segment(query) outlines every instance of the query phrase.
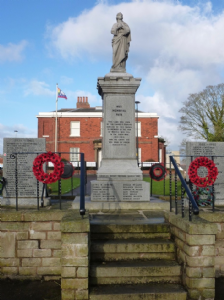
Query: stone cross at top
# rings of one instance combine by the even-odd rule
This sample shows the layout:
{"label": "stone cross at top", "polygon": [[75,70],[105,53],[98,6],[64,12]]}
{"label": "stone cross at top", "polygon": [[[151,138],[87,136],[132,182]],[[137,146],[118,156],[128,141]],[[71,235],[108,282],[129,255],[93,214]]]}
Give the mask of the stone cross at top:
{"label": "stone cross at top", "polygon": [[112,40],[113,56],[113,64],[111,70],[111,72],[126,72],[126,61],[128,57],[129,48],[130,46],[131,36],[131,32],[129,26],[124,22],[123,21],[123,14],[119,12],[116,16],[117,23],[114,24],[111,30],[111,32],[114,36]]}

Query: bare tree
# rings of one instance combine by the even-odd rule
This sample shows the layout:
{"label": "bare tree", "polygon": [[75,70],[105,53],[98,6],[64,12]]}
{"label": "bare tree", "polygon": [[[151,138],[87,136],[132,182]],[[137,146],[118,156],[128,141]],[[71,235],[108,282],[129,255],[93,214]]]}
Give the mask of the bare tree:
{"label": "bare tree", "polygon": [[224,84],[220,84],[216,86],[208,86],[201,92],[193,94],[190,94],[187,101],[183,102],[184,106],[179,110],[182,114],[180,121],[179,129],[181,130],[189,136],[195,139],[203,139],[207,141],[224,141]]}
{"label": "bare tree", "polygon": [[183,139],[180,145],[179,146],[180,155],[186,155],[186,145],[187,139]]}

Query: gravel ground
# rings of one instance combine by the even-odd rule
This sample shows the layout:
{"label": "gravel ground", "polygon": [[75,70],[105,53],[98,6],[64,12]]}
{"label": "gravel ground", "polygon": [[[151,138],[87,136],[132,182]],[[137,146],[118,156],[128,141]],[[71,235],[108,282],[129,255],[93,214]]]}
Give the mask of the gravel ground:
{"label": "gravel ground", "polygon": [[8,279],[6,280],[0,280],[0,300],[61,300],[61,292],[60,281],[33,281],[23,280],[25,281],[13,280]]}

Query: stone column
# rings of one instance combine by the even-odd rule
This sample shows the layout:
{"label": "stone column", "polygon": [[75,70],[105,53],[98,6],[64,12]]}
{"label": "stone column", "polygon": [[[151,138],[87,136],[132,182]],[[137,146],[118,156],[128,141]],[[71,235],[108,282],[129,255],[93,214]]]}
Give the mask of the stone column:
{"label": "stone column", "polygon": [[102,159],[101,166],[97,174],[97,181],[91,181],[91,201],[149,201],[149,184],[143,181],[143,176],[141,170],[137,167],[136,152],[135,121],[135,94],[140,84],[141,78],[133,78],[133,76],[127,73],[118,73],[112,72],[103,77],[98,78],[98,91],[103,100],[103,127],[102,150]]}
{"label": "stone column", "polygon": [[173,213],[166,213],[165,215],[171,226],[171,233],[175,241],[177,252],[177,259],[180,264],[182,264],[182,282],[186,289],[188,294],[188,299],[214,300],[215,296],[215,241],[217,230],[217,226],[204,220],[197,216],[193,216],[193,221],[189,223],[188,216],[182,219],[181,215],[176,215]]}
{"label": "stone column", "polygon": [[88,290],[88,281],[89,251],[89,234],[90,230],[89,217],[87,213],[83,219],[77,212],[66,215],[61,221],[62,243],[61,250],[62,248],[61,265],[61,300],[69,300],[80,299],[85,300],[89,299]]}

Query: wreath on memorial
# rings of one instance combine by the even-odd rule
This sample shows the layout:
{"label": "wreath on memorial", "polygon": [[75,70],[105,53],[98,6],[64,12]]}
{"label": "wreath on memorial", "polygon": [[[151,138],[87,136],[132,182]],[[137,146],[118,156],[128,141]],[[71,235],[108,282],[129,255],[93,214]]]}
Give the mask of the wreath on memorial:
{"label": "wreath on memorial", "polygon": [[213,190],[211,186],[210,187],[204,188],[200,187],[196,187],[192,192],[194,198],[198,205],[199,206],[205,206],[212,205],[213,197]]}
{"label": "wreath on memorial", "polygon": [[163,164],[162,164],[156,163],[158,164],[153,164],[149,171],[149,174],[152,179],[156,181],[160,181],[164,179],[167,173],[167,171]]}
{"label": "wreath on memorial", "polygon": [[[34,159],[33,164],[33,172],[37,180],[46,184],[52,183],[55,182],[60,179],[64,171],[64,164],[61,160],[61,159],[58,155],[51,152],[47,152],[39,155]],[[43,169],[43,164],[46,162],[52,162],[54,165],[54,171],[50,174],[44,172]]]}
{"label": "wreath on memorial", "polygon": [[[189,178],[192,183],[199,187],[206,187],[212,185],[213,185],[217,178],[218,172],[218,170],[214,162],[206,157],[199,157],[192,161],[189,167],[188,172]],[[202,177],[198,176],[197,172],[199,167],[206,167],[208,171],[208,173],[206,177]]]}

